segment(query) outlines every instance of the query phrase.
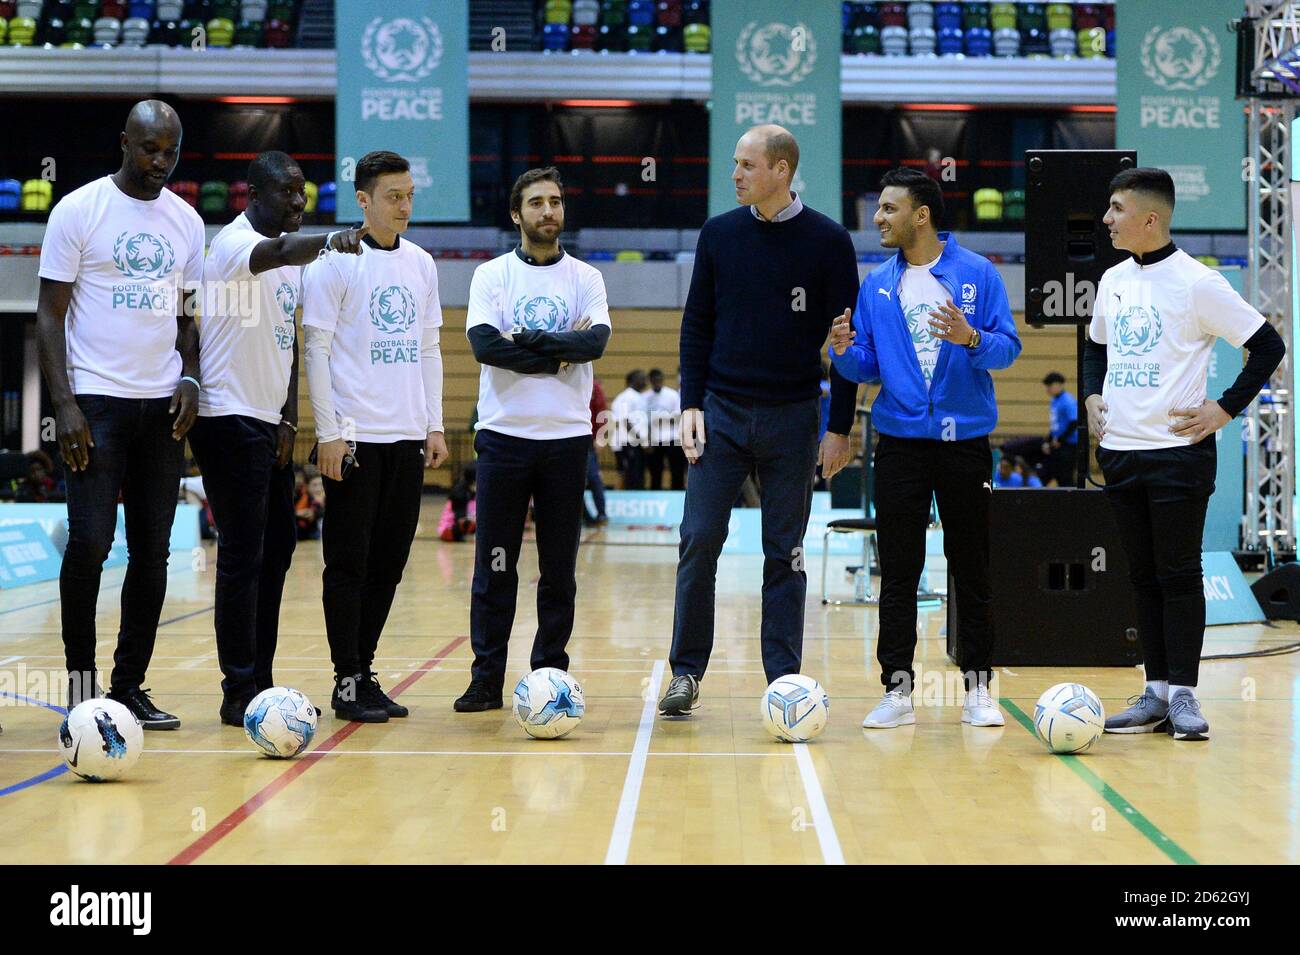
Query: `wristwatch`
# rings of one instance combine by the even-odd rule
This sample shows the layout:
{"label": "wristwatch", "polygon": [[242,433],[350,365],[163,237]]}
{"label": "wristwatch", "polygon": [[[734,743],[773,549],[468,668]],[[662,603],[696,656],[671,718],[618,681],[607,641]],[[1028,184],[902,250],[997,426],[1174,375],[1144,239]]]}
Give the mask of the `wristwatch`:
{"label": "wristwatch", "polygon": [[979,347],[981,340],[981,332],[977,329],[973,329],[971,338],[964,347],[973,350]]}

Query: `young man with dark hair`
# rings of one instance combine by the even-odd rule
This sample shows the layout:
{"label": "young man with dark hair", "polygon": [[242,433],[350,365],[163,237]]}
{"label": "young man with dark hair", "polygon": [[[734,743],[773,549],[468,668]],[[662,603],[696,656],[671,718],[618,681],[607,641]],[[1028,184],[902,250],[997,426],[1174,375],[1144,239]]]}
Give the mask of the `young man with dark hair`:
{"label": "young man with dark hair", "polygon": [[124,505],[129,556],[121,598],[121,621],[108,696],[127,706],[146,729],[177,729],[180,719],[155,707],[142,684],[153,652],[161,608],[166,594],[170,537],[184,464],[184,440],[194,422],[200,398],[199,345],[191,290],[201,280],[205,239],[202,219],[181,199],[164,187],[178,160],[183,128],[175,110],[159,100],[135,104],[120,135],[120,170],[72,191],[53,208],[41,247],[37,331],[41,367],[55,411],[58,440],[66,469],[68,536],[60,574],[62,632],[69,675],[68,708],[97,695],[95,615],[102,568],[114,541],[119,493]]}
{"label": "young man with dark hair", "polygon": [[877,654],[886,693],[862,723],[865,728],[891,728],[916,722],[911,697],[917,621],[917,586],[925,563],[925,537],[934,498],[943,522],[943,542],[962,628],[962,669],[967,687],[961,722],[977,726],[1001,726],[1005,721],[990,694],[992,645],[988,514],[992,466],[988,436],[998,422],[991,371],[1009,367],[1021,349],[1003,282],[988,259],[960,247],[952,233],[937,231],[944,210],[939,184],[916,169],[898,168],[885,174],[875,220],[883,246],[900,250],[863,281],[855,309],[835,318],[829,356],[841,374],[853,382],[881,381],[882,388],[873,405],[873,424],[880,437],[874,454],[875,498],[882,583]]}
{"label": "young man with dark hair", "polygon": [[716,565],[727,536],[731,509],[751,473],[758,473],[765,556],[762,590],[761,652],[767,680],[800,671],[806,589],[803,548],[817,464],[828,479],[847,462],[855,388],[834,374],[829,430],[818,444],[821,352],[832,317],[851,304],[857,287],[857,265],[851,237],[837,222],[810,208],[790,188],[798,162],[798,147],[787,129],[766,124],[749,129],[736,144],[732,178],[739,208],[708,219],[700,233],[680,334],[681,438],[689,469],[681,530],[670,663],[673,677],[658,706],[661,716],[686,716],[695,708],[714,642]]}
{"label": "young man with dark hair", "polygon": [[355,183],[365,222],[360,255],[329,251],[305,270],[303,319],[307,373],[318,441],[318,465],[325,480],[328,512],[322,531],[324,614],[336,682],[331,702],[336,718],[381,723],[409,712],[383,692],[373,668],[377,646],[403,573],[418,522],[425,468],[440,466],[447,456],[442,417],[442,363],[438,339],[442,320],[436,268],[430,254],[400,236],[410,225],[415,189],[407,160],[393,152],[371,152],[357,162]]}
{"label": "young man with dark hair", "polygon": [[189,438],[218,531],[215,624],[219,665],[223,673],[220,718],[225,725],[242,726],[245,708],[257,693],[274,685],[272,667],[277,640],[280,599],[297,538],[292,457],[298,418],[298,349],[295,314],[302,298],[302,268],[326,248],[356,255],[366,228],[307,236],[297,235],[306,203],[304,175],[295,161],[284,152],[267,150],[249,163],[249,207],[213,238],[204,267],[204,304],[199,322],[201,366],[205,372],[197,419]]}
{"label": "young man with dark hair", "polygon": [[[1284,341],[1264,317],[1237,294],[1222,275],[1177,248],[1169,235],[1176,194],[1171,176],[1159,168],[1138,168],[1123,171],[1110,182],[1110,205],[1104,217],[1113,245],[1133,255],[1105,272],[1099,284],[1086,345],[1084,392],[1090,428],[1101,438],[1097,456],[1127,556],[1136,599],[1146,685],[1128,709],[1107,719],[1106,732],[1132,734],[1165,731],[1177,740],[1208,740],[1209,727],[1195,695],[1205,622],[1201,548],[1208,501],[1216,486],[1216,433],[1254,400],[1286,353]],[[1207,396],[1208,369],[1216,337],[1248,350],[1248,359],[1235,381],[1216,401]]]}
{"label": "young man with dark hair", "polygon": [[602,355],[612,330],[601,272],[567,254],[560,244],[565,212],[562,181],[555,167],[528,170],[516,180],[510,195],[510,217],[520,231],[519,247],[476,268],[471,284],[466,333],[481,370],[475,448],[477,452],[477,517],[474,572],[470,602],[470,630],[474,657],[470,685],[453,706],[458,713],[501,709],[509,640],[516,609],[519,555],[530,497],[534,503],[540,577],[536,586],[538,623],[529,668],[569,668],[566,646],[573,628],[576,593],[576,564],[584,505],[583,497],[591,439],[592,363]]}

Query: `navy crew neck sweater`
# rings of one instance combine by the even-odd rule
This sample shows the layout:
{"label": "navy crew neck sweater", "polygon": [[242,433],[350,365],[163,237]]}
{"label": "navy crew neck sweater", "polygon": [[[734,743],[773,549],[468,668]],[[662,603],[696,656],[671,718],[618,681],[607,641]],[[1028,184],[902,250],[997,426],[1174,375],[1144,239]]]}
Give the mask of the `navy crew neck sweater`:
{"label": "navy crew neck sweater", "polygon": [[[749,403],[785,404],[819,397],[822,348],[835,317],[854,307],[859,287],[856,257],[849,232],[832,219],[808,207],[784,223],[759,220],[747,206],[708,219],[700,232],[691,282],[682,319],[680,344],[682,408],[701,408],[706,390]],[[833,370],[828,431],[847,435],[852,428],[856,387]]]}

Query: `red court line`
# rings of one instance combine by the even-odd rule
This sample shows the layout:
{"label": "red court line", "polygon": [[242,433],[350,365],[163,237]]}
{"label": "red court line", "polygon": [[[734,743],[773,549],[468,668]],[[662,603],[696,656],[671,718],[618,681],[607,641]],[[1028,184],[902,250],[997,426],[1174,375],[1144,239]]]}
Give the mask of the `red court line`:
{"label": "red court line", "polygon": [[[167,865],[187,865],[192,863],[249,817],[254,812],[323,758],[324,754],[334,749],[363,725],[358,722],[350,722],[309,753],[296,760],[281,774],[170,860]],[[467,640],[468,636],[460,636],[453,640],[389,691],[390,697],[397,697]]]}

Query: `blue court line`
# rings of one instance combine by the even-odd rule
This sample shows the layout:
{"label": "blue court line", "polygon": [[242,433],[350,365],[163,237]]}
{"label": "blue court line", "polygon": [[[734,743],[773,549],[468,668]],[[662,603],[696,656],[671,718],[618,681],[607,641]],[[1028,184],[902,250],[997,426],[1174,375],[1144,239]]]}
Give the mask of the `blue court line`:
{"label": "blue court line", "polygon": [[[62,763],[44,772],[1,789],[0,797],[14,793],[57,777],[68,771],[67,763]],[[62,716],[67,716],[67,709],[19,694],[6,691],[0,691],[0,695],[24,702],[29,705],[36,705],[50,710]]]}

